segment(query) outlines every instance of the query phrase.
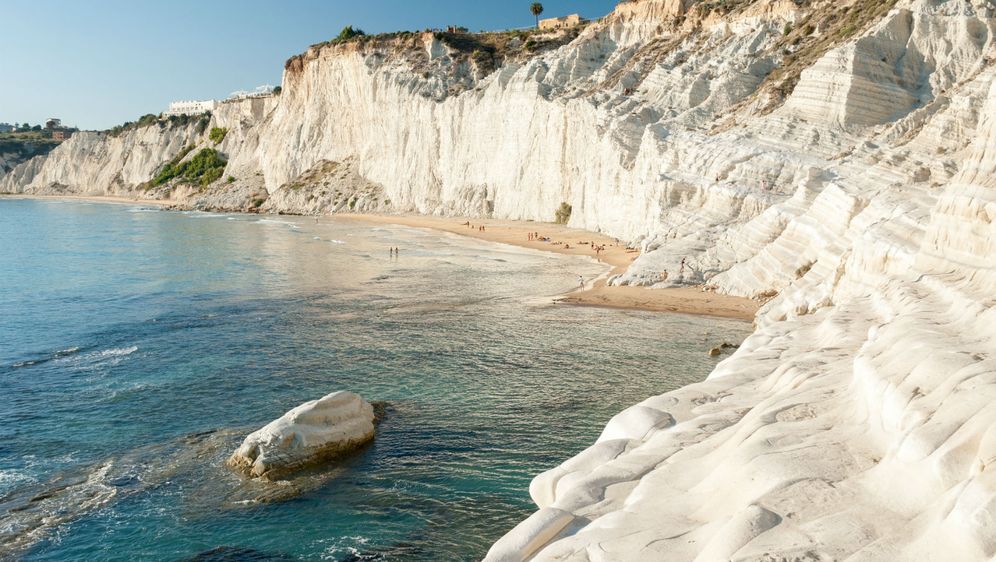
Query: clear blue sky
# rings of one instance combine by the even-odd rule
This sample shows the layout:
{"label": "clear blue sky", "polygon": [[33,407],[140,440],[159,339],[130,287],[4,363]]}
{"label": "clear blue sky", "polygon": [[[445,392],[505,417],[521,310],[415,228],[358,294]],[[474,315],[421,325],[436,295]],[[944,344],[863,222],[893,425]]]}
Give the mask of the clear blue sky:
{"label": "clear blue sky", "polygon": [[[530,1],[440,0],[372,0],[347,2],[340,0],[82,0],[2,0],[0,39],[0,122],[41,123],[48,117],[62,117],[64,124],[99,130],[165,109],[170,100],[223,98],[233,91],[249,89],[262,84],[279,84],[284,61],[315,43],[333,38],[344,25],[351,24],[371,33],[462,25],[475,31],[531,26]],[[546,0],[544,17],[577,12],[593,19],[611,12],[617,0]]]}

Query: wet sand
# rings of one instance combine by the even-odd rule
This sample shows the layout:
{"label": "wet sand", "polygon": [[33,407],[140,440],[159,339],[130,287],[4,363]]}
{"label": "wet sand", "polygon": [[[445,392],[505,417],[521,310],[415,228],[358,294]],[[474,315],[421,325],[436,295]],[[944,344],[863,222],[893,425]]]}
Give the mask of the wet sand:
{"label": "wet sand", "polygon": [[[631,248],[609,236],[550,223],[523,221],[422,216],[395,216],[352,214],[336,216],[383,224],[392,224],[432,229],[489,241],[569,255],[590,257],[609,266],[611,270],[607,276],[587,281],[585,291],[577,290],[557,298],[555,302],[574,305],[681,313],[747,320],[753,320],[760,303],[751,299],[714,293],[698,286],[659,289],[631,286],[606,286],[607,277],[623,272],[639,255],[639,251]],[[550,238],[550,242],[528,239],[531,232]],[[604,251],[596,252],[590,244],[606,247]]]}
{"label": "wet sand", "polygon": [[126,204],[138,204],[159,206],[163,206],[175,204],[175,201],[166,200],[146,199],[133,198],[118,196],[112,196],[54,195],[13,194],[0,194],[0,199],[28,199],[47,200],[80,201],[103,203]]}

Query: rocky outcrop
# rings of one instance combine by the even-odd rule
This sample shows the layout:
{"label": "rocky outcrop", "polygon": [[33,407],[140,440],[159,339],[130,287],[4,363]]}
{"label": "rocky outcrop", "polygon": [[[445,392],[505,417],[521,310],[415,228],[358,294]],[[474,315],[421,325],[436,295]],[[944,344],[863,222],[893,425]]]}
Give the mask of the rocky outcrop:
{"label": "rocky outcrop", "polygon": [[229,465],[251,477],[267,479],[279,479],[305,468],[351,452],[372,440],[375,432],[373,407],[356,394],[344,391],[338,391],[296,407],[277,419],[249,435],[227,461]]}
{"label": "rocky outcrop", "polygon": [[[729,0],[637,0],[624,3],[562,47],[503,59],[492,70],[432,34],[316,47],[288,62],[280,95],[252,107],[235,104],[216,113],[213,124],[230,128],[219,148],[229,158],[224,179],[208,187],[167,186],[157,193],[189,204],[317,213],[361,209],[550,220],[562,202],[572,205],[571,226],[606,232],[641,247],[640,257],[613,284],[663,284],[705,283],[716,291],[765,299],[753,334],[702,383],[647,400],[616,417],[594,446],[537,478],[530,491],[539,511],[494,545],[493,560],[735,559],[988,559],[996,554],[996,531],[988,523],[996,494],[991,450],[996,363],[994,249],[996,72],[994,7],[983,0]],[[198,131],[129,131],[117,139],[85,135],[9,172],[0,191],[100,193],[134,189],[185,146],[207,143]]]}

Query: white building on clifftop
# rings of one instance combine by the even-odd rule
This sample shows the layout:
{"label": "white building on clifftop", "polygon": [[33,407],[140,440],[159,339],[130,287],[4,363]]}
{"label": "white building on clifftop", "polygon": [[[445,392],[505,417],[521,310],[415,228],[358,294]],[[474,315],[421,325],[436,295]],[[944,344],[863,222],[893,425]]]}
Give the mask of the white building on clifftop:
{"label": "white building on clifftop", "polygon": [[217,104],[215,100],[196,101],[191,100],[189,101],[181,101],[171,102],[168,109],[163,112],[163,116],[184,115],[197,115],[209,112],[214,110]]}

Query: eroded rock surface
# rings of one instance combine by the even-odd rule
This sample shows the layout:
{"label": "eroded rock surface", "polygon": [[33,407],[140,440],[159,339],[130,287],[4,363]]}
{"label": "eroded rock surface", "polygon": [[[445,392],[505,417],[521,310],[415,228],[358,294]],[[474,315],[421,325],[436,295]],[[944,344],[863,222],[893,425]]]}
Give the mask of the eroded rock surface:
{"label": "eroded rock surface", "polygon": [[357,394],[345,391],[338,391],[296,407],[277,419],[246,437],[242,444],[227,461],[229,465],[252,477],[277,479],[303,469],[353,451],[372,440],[375,432],[373,407]]}

